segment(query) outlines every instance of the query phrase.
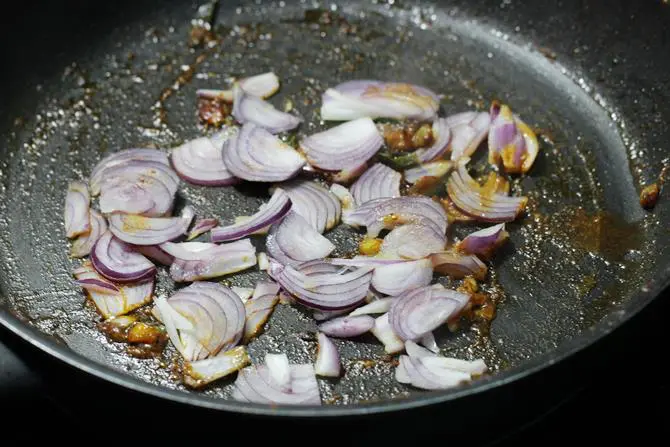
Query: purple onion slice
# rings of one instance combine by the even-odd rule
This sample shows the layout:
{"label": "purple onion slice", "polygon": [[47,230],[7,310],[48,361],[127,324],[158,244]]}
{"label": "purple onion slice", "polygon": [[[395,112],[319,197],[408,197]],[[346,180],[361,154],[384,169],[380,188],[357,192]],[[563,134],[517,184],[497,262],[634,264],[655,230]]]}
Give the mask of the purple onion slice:
{"label": "purple onion slice", "polygon": [[404,341],[397,336],[392,327],[389,320],[389,313],[386,313],[376,318],[374,326],[370,331],[384,346],[386,354],[394,354],[400,352],[404,349]]}
{"label": "purple onion slice", "polygon": [[88,233],[91,227],[89,214],[90,204],[90,198],[87,185],[84,182],[74,181],[69,184],[65,202],[65,211],[64,215],[66,236],[72,238]]}
{"label": "purple onion slice", "polygon": [[[360,303],[364,300],[369,289],[372,273],[370,268],[361,268],[350,271],[343,271],[335,273],[316,273],[310,275],[290,266],[284,266],[272,260],[269,271],[270,276],[280,284],[282,288],[293,295],[299,302],[308,307],[323,310],[330,310],[347,309]],[[324,263],[331,268],[336,266]]]}
{"label": "purple onion slice", "polygon": [[382,266],[376,267],[373,274],[371,283],[375,290],[388,295],[395,296],[412,289],[429,285],[433,277],[433,267],[430,259],[422,259],[414,261],[403,262]]}
{"label": "purple onion slice", "polygon": [[322,234],[326,231],[331,229],[339,223],[341,215],[341,207],[339,199],[330,191],[316,182],[304,180],[295,180],[287,183],[280,184],[279,187],[283,189],[290,198],[292,203],[292,211],[300,215],[318,232]]}
{"label": "purple onion slice", "polygon": [[486,222],[495,222],[500,223],[513,221],[523,212],[528,201],[527,197],[511,197],[501,193],[485,189],[474,180],[469,174],[466,166],[469,159],[465,158],[458,162],[457,169],[451,176],[447,184],[447,190],[451,201],[460,211],[479,220]]}
{"label": "purple onion slice", "polygon": [[351,317],[362,315],[383,314],[388,312],[393,301],[393,298],[383,298],[370,302],[370,303],[356,309],[348,315]]}
{"label": "purple onion slice", "polygon": [[344,223],[353,226],[367,226],[367,236],[375,238],[383,229],[391,229],[406,223],[420,223],[431,226],[437,232],[441,234],[445,233],[448,225],[446,213],[440,204],[428,197],[413,196],[385,199],[377,199],[367,202],[343,218]]}
{"label": "purple onion slice", "polygon": [[396,378],[399,382],[409,384],[417,388],[428,390],[442,390],[452,388],[471,381],[473,377],[486,373],[487,368],[484,362],[480,359],[469,361],[438,356],[421,348],[411,341],[407,341],[406,346],[407,355],[400,356],[396,374]]}
{"label": "purple onion slice", "polygon": [[433,225],[425,225],[421,223],[409,223],[395,228],[386,235],[381,246],[379,257],[389,259],[411,259],[415,260],[424,258],[433,253],[442,252],[447,244],[447,239],[445,234],[436,230]]}
{"label": "purple onion slice", "polygon": [[[170,277],[177,282],[187,282],[215,278],[245,270],[255,265],[257,261],[256,250],[248,238],[220,245],[212,244],[205,244],[199,245],[188,253],[181,253],[183,257],[188,257],[189,259],[180,259],[176,257],[170,268]],[[175,245],[183,246],[202,243],[189,242]],[[186,247],[187,252],[193,247]]]}
{"label": "purple onion slice", "polygon": [[432,177],[441,178],[447,175],[453,168],[453,162],[446,160],[439,160],[420,165],[416,167],[408,169],[404,171],[404,178],[407,183],[414,184],[418,183],[423,177]]}
{"label": "purple onion slice", "polygon": [[450,317],[459,313],[467,304],[470,298],[468,295],[441,287],[427,286],[408,291],[397,297],[395,299],[388,314],[390,323],[395,334],[403,340],[418,340],[425,335],[445,323]]}
{"label": "purple onion slice", "polygon": [[254,292],[252,298],[245,303],[246,315],[246,320],[244,332],[244,342],[247,343],[260,334],[265,324],[268,320],[279,300],[278,296],[279,292],[279,287],[276,283],[270,282],[262,282],[257,284]]}
{"label": "purple onion slice", "polygon": [[271,72],[269,72],[245,78],[239,81],[239,86],[247,94],[261,98],[267,98],[273,95],[278,91],[280,84],[279,79],[275,73]]}
{"label": "purple onion slice", "polygon": [[87,285],[85,289],[89,297],[93,302],[100,313],[105,319],[109,319],[126,314],[148,303],[151,299],[154,287],[154,282],[152,281],[136,284],[127,284],[123,285],[115,284],[119,291],[115,293],[109,288],[104,293],[92,289],[91,283],[97,281],[98,283],[107,282],[105,278],[98,274],[90,261],[85,261],[82,265],[74,271],[74,275],[78,282]]}
{"label": "purple onion slice", "polygon": [[281,222],[274,224],[271,228],[267,238],[266,246],[269,256],[279,262],[286,265],[296,265],[300,263],[324,258],[330,254],[336,247],[330,241],[320,234],[301,216],[294,212],[289,212]]}
{"label": "purple onion slice", "polygon": [[243,222],[221,227],[214,228],[211,233],[211,240],[215,243],[235,240],[243,238],[280,220],[291,210],[292,204],[291,200],[287,194],[281,189],[275,189],[271,198],[261,209],[261,210]]}
{"label": "purple onion slice", "polygon": [[358,316],[351,316],[336,318],[325,322],[319,325],[319,331],[327,335],[338,338],[350,338],[359,336],[371,330],[374,325],[374,319],[367,315],[362,315]]}
{"label": "purple onion slice", "polygon": [[91,252],[91,261],[95,269],[102,275],[112,281],[123,283],[143,282],[152,279],[156,273],[156,267],[145,257],[141,254],[133,250],[132,246],[114,237],[111,232],[106,231],[98,240]]}
{"label": "purple onion slice", "polygon": [[[187,142],[180,146],[173,149],[171,153],[171,159],[172,165],[181,178],[190,183],[205,186],[228,186],[239,182],[239,179],[230,173],[223,160],[222,151],[223,144],[227,138],[220,140],[220,138],[214,139],[206,137],[201,137]],[[224,135],[229,135],[229,132]]]}
{"label": "purple onion slice", "polygon": [[[288,365],[288,373],[281,366],[281,371],[274,371],[270,368],[278,367],[269,365],[266,358],[266,364],[244,368],[239,373],[234,385],[232,396],[236,401],[281,405],[320,405],[321,401],[318,384],[316,379],[314,367],[310,364],[296,365]],[[276,380],[279,376],[282,380]]]}
{"label": "purple onion slice", "polygon": [[242,124],[252,123],[265,129],[270,133],[275,134],[291,130],[299,126],[303,119],[278,110],[271,104],[258,97],[248,94],[241,88],[236,85],[233,89],[234,100],[232,113],[236,120]]}
{"label": "purple onion slice", "polygon": [[221,351],[226,351],[234,347],[242,337],[246,315],[244,306],[238,296],[230,289],[217,283],[203,282],[197,282],[178,291],[168,299],[159,297],[154,300],[159,317],[165,326],[171,341],[175,347],[187,361],[201,360],[215,355]]}
{"label": "purple onion slice", "polygon": [[474,153],[488,133],[491,122],[491,118],[488,112],[464,112],[446,118],[447,124],[451,130],[451,140],[450,144],[451,156],[451,160],[456,161],[464,157],[468,158]]}
{"label": "purple onion slice", "polygon": [[339,377],[341,373],[341,365],[340,356],[336,346],[324,333],[317,333],[318,347],[317,356],[315,364],[315,374],[322,377]]}
{"label": "purple onion slice", "polygon": [[367,170],[351,187],[350,191],[357,205],[361,205],[371,200],[382,198],[391,198],[400,196],[400,184],[402,179],[402,175],[385,165],[378,163]]}
{"label": "purple onion slice", "polygon": [[191,240],[211,230],[219,225],[219,220],[215,218],[205,218],[196,220],[188,235],[187,240]]}
{"label": "purple onion slice", "polygon": [[228,375],[240,370],[251,363],[246,348],[241,345],[230,350],[220,353],[214,357],[202,360],[186,363],[184,369],[184,383],[191,388],[200,388]]}
{"label": "purple onion slice", "polygon": [[91,193],[95,196],[100,193],[100,186],[103,179],[109,177],[108,172],[113,168],[136,161],[152,161],[169,167],[169,162],[167,154],[159,150],[146,148],[139,149],[128,149],[113,153],[103,159],[96,165],[91,174],[90,183]]}
{"label": "purple onion slice", "polygon": [[119,164],[105,170],[103,178],[99,181],[100,201],[99,199],[100,211],[104,214],[109,214],[117,212],[150,216],[164,216],[172,210],[173,200],[179,185],[179,177],[170,167],[160,162],[149,160],[130,160],[124,163]]}
{"label": "purple onion slice", "polygon": [[449,276],[455,279],[460,279],[469,276],[473,276],[476,280],[481,280],[485,279],[487,272],[487,267],[476,255],[465,255],[451,250],[446,252],[431,254],[431,259],[435,272]]}
{"label": "purple onion slice", "polygon": [[438,118],[433,122],[432,129],[432,134],[434,138],[433,144],[427,148],[421,148],[414,152],[420,163],[425,163],[442,158],[447,153],[450,148],[449,144],[451,139],[451,131],[447,119],[443,118]]}
{"label": "purple onion slice", "polygon": [[244,180],[259,182],[277,182],[286,180],[295,176],[305,163],[302,155],[263,128],[251,123],[246,123],[238,133],[225,143],[223,151],[224,163],[232,174]]}
{"label": "purple onion slice", "polygon": [[109,229],[116,237],[125,242],[136,245],[156,245],[173,240],[183,235],[187,232],[193,217],[192,211],[188,207],[184,211],[182,217],[171,217],[155,218],[136,215],[116,214],[111,215],[109,219]]}
{"label": "purple onion slice", "polygon": [[321,118],[325,120],[346,121],[363,117],[378,118],[429,120],[433,118],[439,108],[439,98],[435,93],[424,87],[410,84],[385,82],[370,80],[356,80],[343,83],[327,90],[322,97]]}
{"label": "purple onion slice", "polygon": [[477,255],[486,259],[490,258],[493,252],[509,238],[509,235],[505,229],[505,224],[502,223],[471,233],[456,245],[456,250],[468,254],[472,254]]}
{"label": "purple onion slice", "polygon": [[494,101],[491,108],[491,115],[493,120],[489,134],[489,163],[496,166],[501,165],[506,172],[514,174],[526,173],[530,170],[539,152],[539,147],[536,135],[530,127],[512,113],[511,108]]}
{"label": "purple onion slice", "polygon": [[104,217],[94,209],[90,209],[89,216],[90,214],[90,230],[88,233],[80,235],[72,244],[71,251],[71,257],[80,258],[89,255],[93,247],[102,234],[107,231],[107,223]]}
{"label": "purple onion slice", "polygon": [[383,139],[373,121],[369,118],[360,118],[339,125],[322,132],[310,136],[300,141],[300,146],[305,154],[310,165],[328,171],[337,171],[361,167],[380,149],[383,143]]}

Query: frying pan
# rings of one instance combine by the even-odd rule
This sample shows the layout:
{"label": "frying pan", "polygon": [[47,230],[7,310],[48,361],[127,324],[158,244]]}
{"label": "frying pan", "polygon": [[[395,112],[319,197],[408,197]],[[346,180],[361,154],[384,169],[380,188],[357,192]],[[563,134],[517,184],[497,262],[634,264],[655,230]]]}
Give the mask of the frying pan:
{"label": "frying pan", "polygon": [[[196,406],[257,415],[311,416],[355,415],[397,411],[482,396],[493,389],[531,381],[538,372],[596,343],[645,307],[669,285],[668,202],[662,198],[653,212],[644,211],[637,202],[642,186],[656,181],[666,162],[668,131],[662,124],[670,119],[667,92],[669,62],[663,57],[668,41],[669,12],[662,2],[568,0],[550,6],[540,1],[476,1],[412,2],[222,2],[215,20],[222,41],[210,51],[188,46],[188,36],[199,5],[188,2],[134,2],[126,7],[97,5],[94,16],[87,2],[52,2],[30,18],[31,28],[14,25],[11,44],[3,43],[7,64],[3,74],[0,120],[0,323],[48,353],[90,374],[142,393]],[[276,105],[289,98],[312,124],[320,93],[328,86],[354,77],[399,80],[425,85],[446,95],[441,108],[447,113],[485,106],[495,97],[506,102],[542,135],[542,152],[531,173],[517,185],[531,195],[531,213],[510,227],[513,241],[490,266],[499,289],[498,313],[489,335],[463,329],[458,334],[438,333],[443,352],[457,356],[482,356],[494,373],[463,388],[431,394],[399,386],[379,344],[372,339],[339,344],[347,373],[340,381],[319,383],[324,400],[334,403],[320,408],[269,407],[228,401],[229,380],[200,392],[187,391],[158,360],[138,360],[127,355],[123,346],[108,342],[96,329],[97,318],[73,283],[61,216],[67,181],[86,177],[95,163],[107,153],[134,146],[171,147],[203,133],[194,114],[196,88],[227,85],[228,79],[273,69],[283,82]],[[276,310],[264,335],[249,348],[254,360],[268,351],[286,351],[293,362],[313,361],[313,322],[298,308],[283,306]],[[184,185],[179,195],[202,215],[213,212],[222,217],[250,213],[264,197],[254,188],[205,189]],[[345,251],[356,242],[343,227],[328,235]],[[47,35],[53,17],[68,17],[72,26]],[[231,283],[249,286],[260,277],[256,272],[232,277]],[[302,133],[315,132],[317,124],[303,126]]]}

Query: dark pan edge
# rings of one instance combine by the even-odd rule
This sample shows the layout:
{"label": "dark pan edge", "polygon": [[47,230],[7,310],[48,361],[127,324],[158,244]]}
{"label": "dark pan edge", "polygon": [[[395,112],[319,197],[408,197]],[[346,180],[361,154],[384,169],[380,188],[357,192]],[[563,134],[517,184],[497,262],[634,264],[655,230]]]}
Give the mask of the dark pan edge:
{"label": "dark pan edge", "polygon": [[646,290],[639,293],[620,311],[615,311],[592,327],[555,349],[487,379],[478,380],[460,389],[423,395],[397,400],[377,403],[342,406],[308,406],[300,407],[247,404],[228,400],[214,399],[200,394],[188,394],[180,391],[164,389],[131,376],[113,370],[90,360],[47,337],[35,329],[26,325],[5,309],[0,308],[0,323],[12,332],[37,348],[73,367],[101,379],[134,391],[180,403],[205,408],[259,416],[304,417],[303,418],[357,416],[393,412],[440,404],[471,395],[478,394],[506,385],[511,384],[560,362],[604,338],[640,312],[666,289],[670,287],[670,268],[667,268],[661,278],[650,282]]}

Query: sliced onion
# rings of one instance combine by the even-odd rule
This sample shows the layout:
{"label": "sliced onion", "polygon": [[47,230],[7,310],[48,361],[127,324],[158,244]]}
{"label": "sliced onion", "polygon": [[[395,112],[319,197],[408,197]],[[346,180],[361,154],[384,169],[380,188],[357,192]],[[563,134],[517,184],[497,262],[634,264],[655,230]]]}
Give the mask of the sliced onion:
{"label": "sliced onion", "polygon": [[187,142],[180,146],[173,149],[171,153],[171,159],[172,165],[181,178],[190,183],[205,186],[228,186],[239,182],[239,179],[234,176],[227,168],[223,160],[222,151],[222,147],[225,141],[216,140],[218,144],[215,145],[213,139],[206,137],[201,137]]}
{"label": "sliced onion", "polygon": [[404,175],[405,181],[411,184],[415,184],[425,177],[430,177],[441,178],[447,175],[453,168],[453,162],[448,160],[438,160],[415,167],[404,171]]}
{"label": "sliced onion", "polygon": [[457,250],[467,254],[474,254],[485,258],[489,258],[494,250],[506,241],[510,237],[505,228],[505,224],[502,223],[474,232],[467,236],[456,245]]}
{"label": "sliced onion", "polygon": [[219,220],[215,218],[205,218],[196,220],[188,235],[187,240],[191,240],[209,231],[219,225]]}
{"label": "sliced onion", "polygon": [[347,121],[362,117],[379,118],[429,120],[434,117],[439,107],[439,98],[435,93],[423,87],[404,83],[388,83],[370,80],[356,80],[343,83],[326,91],[322,97],[321,118],[325,120]]}
{"label": "sliced onion", "polygon": [[393,301],[393,298],[382,298],[371,302],[368,304],[358,308],[349,314],[350,317],[362,315],[378,314],[382,314],[388,312]]}
{"label": "sliced onion", "polygon": [[446,213],[440,204],[427,197],[411,196],[386,199],[375,199],[364,204],[343,218],[344,222],[352,226],[367,226],[367,236],[374,238],[384,229],[391,229],[399,225],[409,223],[420,223],[433,226],[436,232],[444,234],[448,225]]}
{"label": "sliced onion", "polygon": [[331,181],[334,183],[338,183],[342,184],[347,185],[351,183],[359,177],[366,171],[368,167],[367,161],[359,165],[350,168],[346,168],[336,172],[331,172]]}
{"label": "sliced onion", "polygon": [[319,325],[319,330],[323,333],[330,336],[340,338],[349,338],[361,335],[371,330],[374,325],[374,319],[367,315],[361,315],[359,316],[350,316],[338,318],[325,322]]}
{"label": "sliced onion", "polygon": [[383,139],[373,121],[369,118],[360,118],[339,125],[322,132],[310,136],[300,141],[300,147],[305,154],[310,165],[327,171],[337,171],[360,167],[379,150],[383,143]]}
{"label": "sliced onion", "polygon": [[386,354],[394,354],[400,352],[404,349],[404,341],[398,337],[391,326],[388,313],[387,313],[377,318],[376,317],[374,326],[370,331],[384,346]]}
{"label": "sliced onion", "polygon": [[133,250],[131,246],[114,237],[111,232],[106,231],[98,240],[91,252],[91,260],[94,267],[100,274],[112,281],[121,283],[136,282],[142,282],[152,279],[156,273],[156,267],[146,258],[141,254]]}
{"label": "sliced onion", "polygon": [[353,212],[356,208],[356,202],[349,190],[345,187],[334,182],[331,186],[330,190],[339,200],[341,204],[342,212],[342,216],[343,222],[347,216]]}
{"label": "sliced onion", "polygon": [[341,216],[341,206],[338,197],[324,187],[315,182],[303,180],[298,180],[279,185],[289,196],[293,205],[292,210],[304,218],[317,231],[322,234],[326,231],[331,229],[338,224]]}
{"label": "sliced onion", "polygon": [[324,258],[328,255],[336,248],[330,241],[320,234],[301,216],[294,212],[289,212],[281,222],[273,225],[267,238],[266,246],[270,257],[283,264],[288,265],[296,265],[303,262]]}
{"label": "sliced onion", "polygon": [[410,384],[417,388],[428,390],[436,390],[452,388],[472,380],[473,375],[480,375],[486,372],[487,368],[483,360],[468,361],[452,358],[441,357],[422,349],[409,340],[406,344],[407,355],[400,356],[398,368],[396,372],[396,378],[399,382]]}
{"label": "sliced onion", "polygon": [[91,227],[89,214],[90,204],[90,198],[87,185],[84,182],[74,181],[69,184],[65,202],[65,210],[64,217],[66,234],[69,239],[89,232]]}
{"label": "sliced onion", "polygon": [[[364,300],[368,291],[372,274],[370,268],[363,268],[337,273],[318,273],[309,275],[290,266],[284,266],[276,262],[271,262],[269,273],[285,290],[295,296],[297,300],[307,307],[324,310],[334,310],[350,308]],[[330,267],[334,267],[329,264],[323,263]]]}
{"label": "sliced onion", "polygon": [[408,356],[413,358],[424,357],[434,357],[435,355],[433,352],[426,348],[419,345],[413,341],[409,340],[405,342],[405,350]]}
{"label": "sliced onion", "polygon": [[232,103],[234,99],[233,90],[208,89],[197,89],[196,92],[197,97],[210,100],[217,100],[229,103]]}
{"label": "sliced onion", "polygon": [[[170,275],[173,280],[179,282],[195,281],[223,276],[245,270],[255,265],[257,261],[255,248],[248,238],[230,243],[218,245],[214,244],[207,244],[204,248],[201,243],[191,242],[179,244],[181,249],[185,249],[181,256],[191,258],[185,260],[177,257],[170,268]],[[194,248],[192,244],[199,244]]]}
{"label": "sliced onion", "polygon": [[261,209],[261,210],[243,222],[213,229],[211,233],[211,241],[216,242],[230,241],[243,238],[282,219],[291,209],[292,203],[288,195],[281,189],[275,189],[271,199]]}
{"label": "sliced onion", "polygon": [[305,163],[304,159],[299,153],[263,128],[251,123],[247,123],[241,129],[239,133],[226,142],[223,151],[223,157],[225,165],[235,176],[249,181],[264,182],[277,182],[286,180],[296,175]]}
{"label": "sliced onion", "polygon": [[468,295],[441,287],[428,286],[411,290],[395,298],[388,315],[394,333],[404,340],[417,340],[446,322],[451,316],[459,313],[467,304],[469,300]]}
{"label": "sliced onion", "polygon": [[247,343],[252,339],[258,336],[262,330],[264,325],[268,320],[279,300],[278,296],[279,288],[275,283],[268,283],[267,287],[261,283],[255,288],[254,297],[245,303],[246,313],[247,314],[244,335],[244,342]]}
{"label": "sliced onion", "polygon": [[185,364],[184,373],[184,383],[192,388],[200,388],[217,380],[238,371],[252,362],[249,357],[245,347],[241,346],[220,353],[214,357]]}
{"label": "sliced onion", "polygon": [[455,161],[465,157],[470,157],[479,146],[488,133],[491,122],[491,118],[488,112],[464,112],[447,118],[447,123],[451,130],[451,140],[450,144],[451,156],[451,160]]}
{"label": "sliced onion", "polygon": [[275,295],[275,296],[279,293],[280,289],[279,285],[277,283],[270,281],[262,281],[257,283],[255,287],[253,292],[252,299],[256,299],[268,295]]}
{"label": "sliced onion", "polygon": [[268,255],[264,252],[260,252],[257,256],[257,261],[259,268],[259,270],[263,271],[267,271],[269,267],[269,259]]}
{"label": "sliced onion", "polygon": [[405,262],[403,259],[380,257],[382,256],[367,256],[357,255],[350,259],[342,258],[330,258],[326,261],[336,266],[359,267],[382,267],[388,265]]}
{"label": "sliced onion", "polygon": [[250,95],[262,98],[267,98],[275,94],[279,88],[279,79],[275,73],[271,72],[265,73],[245,78],[239,81],[239,85],[244,92]]}
{"label": "sliced onion", "polygon": [[320,322],[333,319],[333,318],[348,314],[352,309],[351,307],[347,309],[337,310],[333,311],[315,310],[311,313],[315,321]]}
{"label": "sliced onion", "polygon": [[414,152],[420,163],[426,163],[443,157],[450,147],[449,145],[451,138],[451,131],[447,119],[443,118],[438,118],[433,122],[432,129],[432,133],[434,140],[433,144],[427,148],[421,148]]}
{"label": "sliced onion", "polygon": [[507,106],[494,102],[491,108],[491,114],[493,120],[489,134],[489,162],[496,166],[501,164],[506,172],[515,174],[526,173],[532,166],[539,152],[539,148],[536,135],[526,124],[517,117],[513,115],[511,109]]}
{"label": "sliced onion", "polygon": [[[154,300],[170,338],[175,347],[187,361],[199,360],[216,355],[221,350],[225,351],[235,346],[242,337],[246,315],[244,306],[238,296],[230,289],[217,283],[203,282],[197,282],[178,291],[167,300],[159,297]],[[192,326],[180,324],[178,315]]]}
{"label": "sliced onion", "polygon": [[146,148],[139,149],[129,149],[114,153],[106,157],[97,164],[91,173],[90,184],[91,192],[94,196],[100,193],[101,182],[105,179],[109,177],[108,172],[112,169],[121,165],[125,165],[137,161],[152,161],[169,167],[169,162],[167,154],[159,150]]}
{"label": "sliced onion", "polygon": [[148,216],[164,216],[172,210],[173,200],[179,185],[179,177],[170,167],[160,162],[149,160],[130,160],[130,161],[114,166],[105,170],[104,175],[99,184],[100,192],[100,211],[104,214],[119,212],[131,214],[142,214]]}
{"label": "sliced onion", "polygon": [[291,370],[288,358],[285,354],[266,354],[265,359],[265,365],[267,366],[271,379],[273,380],[283,389],[289,388],[291,381]]}
{"label": "sliced onion", "polygon": [[430,332],[421,337],[420,342],[426,348],[433,353],[439,353],[439,347],[433,334],[433,333]]}
{"label": "sliced onion", "polygon": [[186,233],[194,216],[191,209],[187,207],[182,214],[182,217],[173,217],[155,218],[136,215],[116,214],[111,215],[109,219],[110,231],[118,238],[127,243],[138,245],[156,245],[173,240]]}
{"label": "sliced onion", "polygon": [[134,245],[133,248],[134,250],[148,258],[162,265],[168,266],[171,265],[174,260],[174,257],[162,250],[160,246],[148,246]]}
{"label": "sliced onion", "polygon": [[231,290],[238,296],[243,303],[246,303],[252,296],[254,292],[253,288],[240,287],[236,286],[231,286]]}
{"label": "sliced onion", "polygon": [[80,258],[89,255],[94,245],[102,234],[107,231],[107,223],[104,217],[99,213],[91,208],[89,214],[90,230],[88,233],[80,235],[72,244],[71,251],[71,257]]}
{"label": "sliced onion", "polygon": [[154,285],[153,281],[136,284],[116,285],[119,291],[115,293],[110,288],[106,288],[104,293],[94,290],[90,284],[96,281],[100,284],[108,281],[96,272],[91,262],[87,261],[74,271],[74,275],[78,282],[89,285],[85,288],[88,295],[104,318],[108,319],[126,314],[149,302],[152,296]]}
{"label": "sliced onion", "polygon": [[487,222],[507,222],[515,220],[519,214],[523,212],[527,203],[527,197],[512,197],[493,191],[487,191],[469,175],[466,165],[469,159],[459,161],[457,169],[451,176],[447,184],[447,190],[450,198],[459,210],[479,220]]}
{"label": "sliced onion", "polygon": [[466,255],[451,251],[432,254],[431,258],[435,272],[447,275],[455,279],[459,279],[468,276],[472,276],[476,279],[481,280],[485,279],[487,272],[487,267],[476,255]]}
{"label": "sliced onion", "polygon": [[410,223],[397,227],[389,232],[384,239],[380,249],[380,257],[386,258],[422,259],[431,254],[443,251],[447,243],[446,234],[436,231],[435,227],[431,225],[426,225],[419,223]]}
{"label": "sliced onion", "polygon": [[383,266],[375,268],[372,278],[372,286],[378,291],[388,295],[395,296],[412,289],[419,287],[427,286],[432,281],[433,273],[433,267],[430,259],[420,259],[422,260],[404,262]]}
{"label": "sliced onion", "polygon": [[245,93],[242,89],[237,86],[233,88],[234,100],[232,114],[239,123],[243,124],[252,123],[265,129],[269,132],[273,134],[291,130],[299,126],[303,119],[278,110],[271,104],[258,97]]}
{"label": "sliced onion", "polygon": [[316,375],[324,377],[339,377],[341,373],[341,365],[340,356],[336,346],[324,333],[317,333],[318,347],[317,356],[315,364],[315,371]]}
{"label": "sliced onion", "polygon": [[120,291],[120,287],[107,279],[94,272],[95,274],[91,273],[85,268],[77,268],[74,272],[75,277],[81,278],[76,281],[84,290],[105,294],[118,294]]}
{"label": "sliced onion", "polygon": [[399,197],[400,195],[400,184],[402,179],[402,175],[385,165],[378,163],[367,170],[352,186],[350,191],[356,202],[356,204],[361,205],[373,199]]}
{"label": "sliced onion", "polygon": [[231,397],[237,401],[268,404],[285,405],[320,405],[321,401],[314,368],[310,363],[302,365],[290,365],[290,382],[286,385],[280,384],[273,378],[267,365],[252,366],[243,369],[239,372]]}

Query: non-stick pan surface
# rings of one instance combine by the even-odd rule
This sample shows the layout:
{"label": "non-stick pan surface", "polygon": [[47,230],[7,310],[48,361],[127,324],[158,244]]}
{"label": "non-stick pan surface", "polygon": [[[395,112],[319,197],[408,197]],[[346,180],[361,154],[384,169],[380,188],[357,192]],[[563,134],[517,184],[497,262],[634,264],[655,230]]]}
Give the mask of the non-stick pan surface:
{"label": "non-stick pan surface", "polygon": [[[587,2],[567,2],[557,9],[525,2],[478,2],[425,3],[343,2],[332,3],[255,2],[244,5],[224,1],[217,18],[218,44],[210,49],[189,47],[189,32],[198,7],[188,2],[171,2],[149,11],[139,7],[111,27],[81,29],[87,40],[62,49],[47,78],[28,85],[17,74],[9,85],[15,86],[2,109],[0,180],[0,321],[41,348],[89,372],[134,389],[175,400],[231,411],[296,415],[368,413],[449,400],[525,376],[593,342],[639,310],[668,284],[667,201],[661,201],[653,214],[643,211],[638,204],[640,185],[656,180],[667,152],[658,122],[670,117],[670,108],[657,102],[666,71],[653,55],[654,42],[634,39],[640,34],[630,22],[646,20],[650,36],[664,38],[667,13],[663,7],[636,7],[621,1],[599,16]],[[224,381],[202,392],[187,391],[173,375],[174,352],[169,349],[160,359],[140,360],[127,355],[124,345],[108,342],[95,327],[99,318],[72,281],[71,270],[77,262],[69,259],[62,223],[63,198],[68,180],[86,177],[100,157],[123,148],[153,146],[165,149],[204,133],[195,116],[195,89],[228,85],[230,78],[274,70],[282,81],[281,91],[272,101],[279,106],[289,99],[307,120],[299,132],[304,135],[322,128],[316,115],[320,95],[326,87],[351,78],[401,80],[425,85],[445,95],[442,106],[444,113],[487,107],[493,98],[506,102],[541,134],[541,154],[530,175],[513,186],[532,197],[527,216],[509,226],[513,241],[491,266],[492,279],[485,288],[498,299],[498,314],[489,334],[464,328],[455,334],[438,333],[444,354],[485,358],[495,374],[461,389],[438,393],[419,393],[394,382],[392,362],[373,338],[338,342],[347,374],[338,381],[319,381],[326,408],[272,408],[227,401],[231,381]],[[249,346],[253,360],[269,352],[286,352],[293,362],[312,362],[315,350],[313,318],[299,307],[278,306],[263,336]],[[200,188],[184,184],[179,195],[201,214],[225,218],[252,213],[265,197],[259,188]],[[355,247],[357,235],[343,227],[328,234],[344,255]],[[262,274],[249,271],[227,279],[233,285],[251,286]],[[630,19],[603,24],[603,15],[615,17],[615,12]],[[171,293],[163,271],[158,293]]]}

